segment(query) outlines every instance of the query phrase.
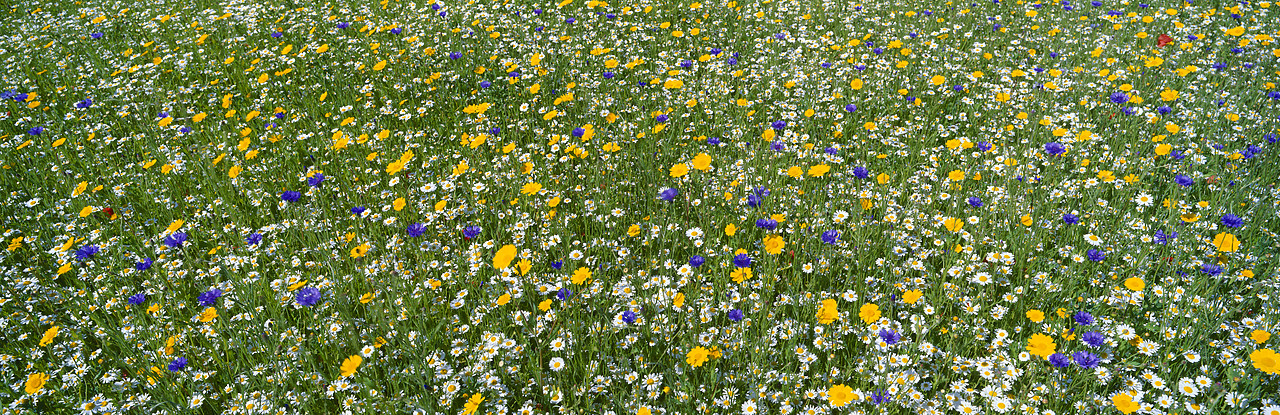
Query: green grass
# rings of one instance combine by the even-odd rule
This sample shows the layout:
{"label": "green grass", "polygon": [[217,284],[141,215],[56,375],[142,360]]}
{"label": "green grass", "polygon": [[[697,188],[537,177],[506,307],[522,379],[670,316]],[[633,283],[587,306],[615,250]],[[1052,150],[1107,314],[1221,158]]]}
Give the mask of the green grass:
{"label": "green grass", "polygon": [[[239,3],[12,3],[0,29],[0,153],[4,250],[0,252],[0,397],[7,413],[459,413],[479,393],[478,413],[671,414],[750,413],[920,413],[941,412],[1114,413],[1129,408],[1113,399],[1139,390],[1143,413],[1271,413],[1280,380],[1266,361],[1276,329],[1277,164],[1274,160],[1280,51],[1275,3],[1084,2],[856,3],[793,1],[586,3],[481,2],[457,3]],[[1036,333],[1053,337],[1058,353],[1093,352],[1100,369],[1058,368],[1026,350]],[[506,244],[519,248],[511,267],[496,270],[493,257]],[[824,299],[835,299],[841,317],[827,325],[817,320]],[[737,253],[749,255],[752,277],[735,282]],[[697,368],[685,360],[697,346],[718,354]],[[317,305],[299,306],[296,294],[305,287],[323,293]],[[209,322],[198,297],[222,289]],[[831,394],[837,384],[854,390],[849,405]],[[351,376],[342,376],[344,360],[365,355]],[[1092,348],[1079,337],[1098,331],[1106,343]],[[409,150],[414,155],[398,174],[387,170]],[[882,317],[866,323],[859,312],[870,303]],[[1071,317],[1082,310],[1098,319],[1086,328]],[[776,234],[786,245],[772,254],[763,241]],[[882,328],[902,335],[894,346],[879,338]],[[712,159],[707,170],[691,168],[701,152]],[[780,221],[773,231],[756,226],[771,215]],[[165,245],[178,232],[189,237],[180,247]],[[284,191],[302,192],[296,203],[280,201]],[[658,198],[667,187],[680,190],[674,201]],[[590,280],[572,282],[576,270],[590,270]],[[1066,145],[1064,155],[1049,154],[1050,142]],[[406,228],[421,223],[425,233],[411,238]],[[1191,394],[1178,384],[1205,380]],[[680,270],[695,255],[706,264]],[[1162,245],[1155,232],[1178,232]]]}

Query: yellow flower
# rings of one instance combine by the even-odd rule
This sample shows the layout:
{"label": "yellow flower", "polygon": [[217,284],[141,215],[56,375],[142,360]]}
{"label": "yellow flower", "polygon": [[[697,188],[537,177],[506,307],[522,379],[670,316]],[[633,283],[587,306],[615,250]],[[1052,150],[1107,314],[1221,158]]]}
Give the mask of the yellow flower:
{"label": "yellow flower", "polygon": [[24,388],[25,393],[30,394],[34,394],[40,391],[44,386],[50,375],[43,373],[34,373],[29,375]]}
{"label": "yellow flower", "polygon": [[1024,225],[1025,226],[1030,226],[1033,224],[1033,220],[1031,216],[1029,214],[1027,215],[1023,215],[1020,220],[1020,223]]}
{"label": "yellow flower", "polygon": [[51,344],[57,335],[59,331],[59,326],[53,326],[44,333],[42,338],[38,345],[42,347]]}
{"label": "yellow flower", "polygon": [[672,177],[681,177],[685,176],[688,172],[688,166],[683,163],[679,163],[672,166],[669,171],[669,175]]}
{"label": "yellow flower", "polygon": [[965,173],[961,170],[953,170],[948,175],[948,179],[955,181],[961,181],[965,179]]}
{"label": "yellow flower", "polygon": [[875,304],[869,303],[864,305],[860,308],[859,317],[867,324],[873,324],[881,318],[881,313],[879,307]]}
{"label": "yellow flower", "polygon": [[643,406],[641,407],[640,407],[636,414],[637,415],[652,415],[651,410],[647,407]]}
{"label": "yellow flower", "polygon": [[787,171],[787,176],[794,178],[800,178],[803,174],[803,170],[798,166],[791,166]]}
{"label": "yellow flower", "polygon": [[948,218],[943,222],[946,229],[952,232],[957,232],[963,228],[964,224],[963,220],[956,218]]}
{"label": "yellow flower", "polygon": [[585,281],[591,277],[591,273],[589,269],[585,267],[581,267],[575,270],[571,279],[571,282],[576,285],[582,285]]}
{"label": "yellow flower", "polygon": [[1242,26],[1237,26],[1237,27],[1230,29],[1226,30],[1225,33],[1231,36],[1240,36],[1244,34],[1245,30]]}
{"label": "yellow flower", "polygon": [[820,324],[829,324],[837,320],[839,316],[838,305],[835,299],[827,299],[822,302],[822,307],[816,314],[816,318]]}
{"label": "yellow flower", "polygon": [[506,304],[510,301],[511,297],[509,294],[504,294],[497,299],[496,304],[498,306],[502,306]]}
{"label": "yellow flower", "polygon": [[539,303],[538,308],[541,311],[547,311],[549,310],[551,306],[553,301],[550,299],[546,299]]}
{"label": "yellow flower", "polygon": [[397,198],[393,203],[393,207],[395,211],[401,211],[407,204],[406,200],[402,197],[401,198]]}
{"label": "yellow flower", "polygon": [[842,407],[850,403],[854,398],[853,391],[851,387],[841,384],[830,386],[828,393],[829,404],[836,407]]}
{"label": "yellow flower", "polygon": [[1251,332],[1251,337],[1255,342],[1259,344],[1264,343],[1270,338],[1271,334],[1264,330],[1255,330]]}
{"label": "yellow flower", "polygon": [[731,273],[731,279],[737,283],[741,283],[747,279],[751,278],[753,274],[751,268],[739,268]]}
{"label": "yellow flower", "polygon": [[1137,410],[1141,408],[1141,404],[1132,401],[1132,396],[1128,393],[1124,393],[1114,396],[1112,399],[1114,406],[1123,413],[1127,415],[1137,411]]}
{"label": "yellow flower", "polygon": [[1040,356],[1046,359],[1056,351],[1056,344],[1052,337],[1038,333],[1031,336],[1025,349],[1032,354]]}
{"label": "yellow flower", "polygon": [[628,235],[634,237],[640,234],[641,230],[641,227],[637,224],[632,224],[628,229]]}
{"label": "yellow flower", "polygon": [[508,244],[499,249],[496,253],[493,259],[493,266],[497,269],[504,269],[510,266],[510,264],[517,254],[517,249],[512,245]]}
{"label": "yellow flower", "polygon": [[212,307],[208,307],[199,315],[199,320],[204,323],[210,322],[217,318],[218,316],[216,308]]}
{"label": "yellow flower", "polygon": [[768,235],[763,240],[764,248],[769,254],[776,255],[780,254],[786,244],[782,237],[775,235]]}
{"label": "yellow flower", "polygon": [[685,300],[685,295],[682,293],[678,293],[674,296],[673,301],[673,306],[678,308],[683,306],[683,304]]}
{"label": "yellow flower", "polygon": [[340,368],[340,375],[343,377],[349,377],[353,375],[362,363],[363,359],[360,355],[352,355],[343,361]]}
{"label": "yellow flower", "polygon": [[365,256],[371,247],[368,243],[364,243],[351,249],[350,254],[350,258],[359,258]]}
{"label": "yellow flower", "polygon": [[917,289],[918,290],[912,290],[906,291],[903,295],[903,301],[909,304],[915,304],[922,296],[922,291]]}
{"label": "yellow flower", "polygon": [[810,167],[807,173],[810,177],[821,177],[830,171],[830,167],[825,164],[821,164]]}
{"label": "yellow flower", "polygon": [[1214,239],[1213,244],[1222,252],[1234,252],[1238,250],[1240,243],[1238,239],[1232,234],[1223,232],[1216,235]]}
{"label": "yellow flower", "polygon": [[679,89],[683,87],[683,81],[676,79],[668,79],[663,84],[664,88],[669,89]]}
{"label": "yellow flower", "polygon": [[1271,349],[1260,349],[1250,353],[1250,358],[1254,367],[1268,374],[1280,374],[1280,356]]}
{"label": "yellow flower", "polygon": [[730,223],[730,224],[726,225],[724,232],[725,232],[726,236],[733,236],[736,232],[737,228],[734,224]]}
{"label": "yellow flower", "polygon": [[709,360],[709,351],[699,345],[686,354],[686,362],[693,367],[699,367]]}
{"label": "yellow flower", "polygon": [[1141,278],[1137,277],[1131,277],[1126,280],[1124,284],[1129,289],[1133,291],[1143,291],[1145,287],[1145,282]]}
{"label": "yellow flower", "polygon": [[535,183],[530,183],[523,186],[521,192],[526,195],[532,195],[538,193],[542,189],[542,185],[538,183],[534,182]]}
{"label": "yellow flower", "polygon": [[469,398],[468,402],[464,406],[463,415],[470,415],[474,413],[479,409],[479,405],[485,400],[481,393],[476,393]]}
{"label": "yellow flower", "polygon": [[693,164],[693,168],[702,171],[706,171],[710,168],[710,164],[712,160],[711,156],[705,153],[700,153],[692,159]]}

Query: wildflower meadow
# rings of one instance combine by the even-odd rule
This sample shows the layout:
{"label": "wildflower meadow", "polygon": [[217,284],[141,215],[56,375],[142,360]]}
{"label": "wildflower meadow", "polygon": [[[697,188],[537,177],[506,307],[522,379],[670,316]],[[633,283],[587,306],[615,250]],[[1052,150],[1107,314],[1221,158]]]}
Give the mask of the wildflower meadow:
{"label": "wildflower meadow", "polygon": [[497,0],[253,1],[9,0],[0,13],[0,414],[460,414],[464,415],[1280,414],[1280,186],[1280,5],[1269,0],[971,0],[965,1],[697,0]]}

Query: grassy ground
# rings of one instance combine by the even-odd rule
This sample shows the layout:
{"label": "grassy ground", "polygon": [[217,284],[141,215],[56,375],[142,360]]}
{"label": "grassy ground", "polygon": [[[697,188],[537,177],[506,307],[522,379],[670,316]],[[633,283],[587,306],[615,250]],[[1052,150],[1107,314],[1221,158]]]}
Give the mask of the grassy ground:
{"label": "grassy ground", "polygon": [[792,0],[636,3],[495,1],[205,2],[10,2],[0,9],[0,185],[8,195],[0,210],[6,250],[0,251],[0,368],[2,413],[483,413],[643,414],[778,413],[1277,413],[1280,364],[1275,354],[1280,164],[1275,159],[1280,107],[1280,5],[1264,2],[825,2]]}

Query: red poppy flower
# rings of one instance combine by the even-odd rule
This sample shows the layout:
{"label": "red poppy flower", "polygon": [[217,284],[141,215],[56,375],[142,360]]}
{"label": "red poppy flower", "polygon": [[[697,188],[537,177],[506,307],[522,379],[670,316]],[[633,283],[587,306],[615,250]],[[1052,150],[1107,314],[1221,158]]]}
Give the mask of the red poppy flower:
{"label": "red poppy flower", "polygon": [[1158,36],[1157,43],[1157,47],[1163,47],[1173,42],[1175,40],[1167,34],[1162,34]]}

